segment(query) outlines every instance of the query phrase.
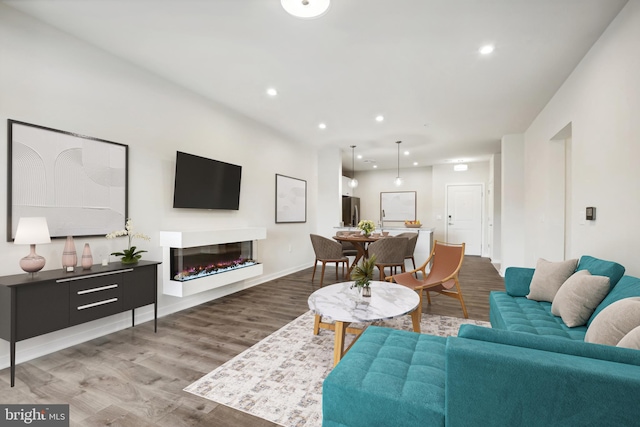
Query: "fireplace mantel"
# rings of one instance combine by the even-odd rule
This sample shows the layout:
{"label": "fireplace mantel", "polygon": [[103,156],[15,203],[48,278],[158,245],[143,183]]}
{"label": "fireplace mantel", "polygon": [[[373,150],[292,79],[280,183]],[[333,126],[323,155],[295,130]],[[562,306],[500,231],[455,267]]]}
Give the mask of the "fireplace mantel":
{"label": "fireplace mantel", "polygon": [[258,259],[256,240],[266,239],[266,228],[257,228],[226,229],[201,231],[160,231],[160,244],[163,248],[163,293],[169,295],[180,297],[188,296],[261,275],[263,271],[262,263],[231,271],[183,282],[171,280],[170,259],[171,248],[186,248],[210,245],[248,241],[253,241],[253,249],[254,259]]}

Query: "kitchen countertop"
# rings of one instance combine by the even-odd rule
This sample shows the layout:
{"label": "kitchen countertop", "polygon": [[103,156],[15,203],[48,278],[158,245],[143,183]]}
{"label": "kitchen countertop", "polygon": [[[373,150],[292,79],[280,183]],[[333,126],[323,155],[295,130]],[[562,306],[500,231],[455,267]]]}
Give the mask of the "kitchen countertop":
{"label": "kitchen countertop", "polygon": [[[388,226],[390,227],[384,226],[386,227],[381,227],[381,230],[385,231],[401,231],[399,230],[408,231],[419,231],[426,232],[424,231],[432,232],[436,231],[434,227],[427,227],[423,226],[419,228],[412,228],[401,226]],[[344,227],[337,226],[333,228],[335,229],[353,231],[358,231],[357,227]],[[377,227],[374,232],[379,230]]]}

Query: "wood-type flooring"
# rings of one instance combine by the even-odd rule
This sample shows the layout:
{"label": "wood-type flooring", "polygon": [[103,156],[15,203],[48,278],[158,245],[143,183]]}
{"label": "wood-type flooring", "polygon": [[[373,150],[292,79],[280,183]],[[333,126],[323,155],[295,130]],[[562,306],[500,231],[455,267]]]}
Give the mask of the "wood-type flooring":
{"label": "wood-type flooring", "polygon": [[[311,268],[304,270],[251,288],[159,319],[157,333],[153,334],[153,322],[148,322],[77,345],[18,365],[16,369],[16,387],[9,388],[9,369],[0,370],[0,403],[39,404],[69,403],[71,426],[121,426],[128,427],[163,426],[170,427],[193,426],[210,426],[261,427],[275,424],[183,392],[182,389],[307,311],[307,297],[318,287],[319,277],[311,284]],[[465,257],[459,280],[471,319],[489,320],[488,296],[491,290],[504,290],[503,280],[487,258]],[[432,305],[423,307],[423,313],[461,317],[462,312],[458,301],[444,296],[432,297]],[[335,283],[335,268],[327,267],[324,284]]]}

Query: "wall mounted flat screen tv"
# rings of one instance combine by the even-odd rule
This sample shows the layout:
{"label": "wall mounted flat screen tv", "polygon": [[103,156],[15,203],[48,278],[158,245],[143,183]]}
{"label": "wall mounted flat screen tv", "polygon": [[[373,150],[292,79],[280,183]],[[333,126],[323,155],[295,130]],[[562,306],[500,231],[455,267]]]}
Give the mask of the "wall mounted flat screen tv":
{"label": "wall mounted flat screen tv", "polygon": [[236,165],[177,151],[176,164],[173,208],[180,208],[239,210],[239,205],[242,166]]}

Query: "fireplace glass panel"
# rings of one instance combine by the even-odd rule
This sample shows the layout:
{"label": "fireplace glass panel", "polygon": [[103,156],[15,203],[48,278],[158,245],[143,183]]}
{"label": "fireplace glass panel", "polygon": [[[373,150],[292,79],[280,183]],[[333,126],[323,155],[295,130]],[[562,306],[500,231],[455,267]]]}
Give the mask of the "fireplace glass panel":
{"label": "fireplace glass panel", "polygon": [[257,264],[252,258],[252,253],[253,245],[251,241],[243,241],[245,242],[228,243],[186,248],[170,248],[171,262],[171,279],[178,281],[185,281],[246,267]]}

